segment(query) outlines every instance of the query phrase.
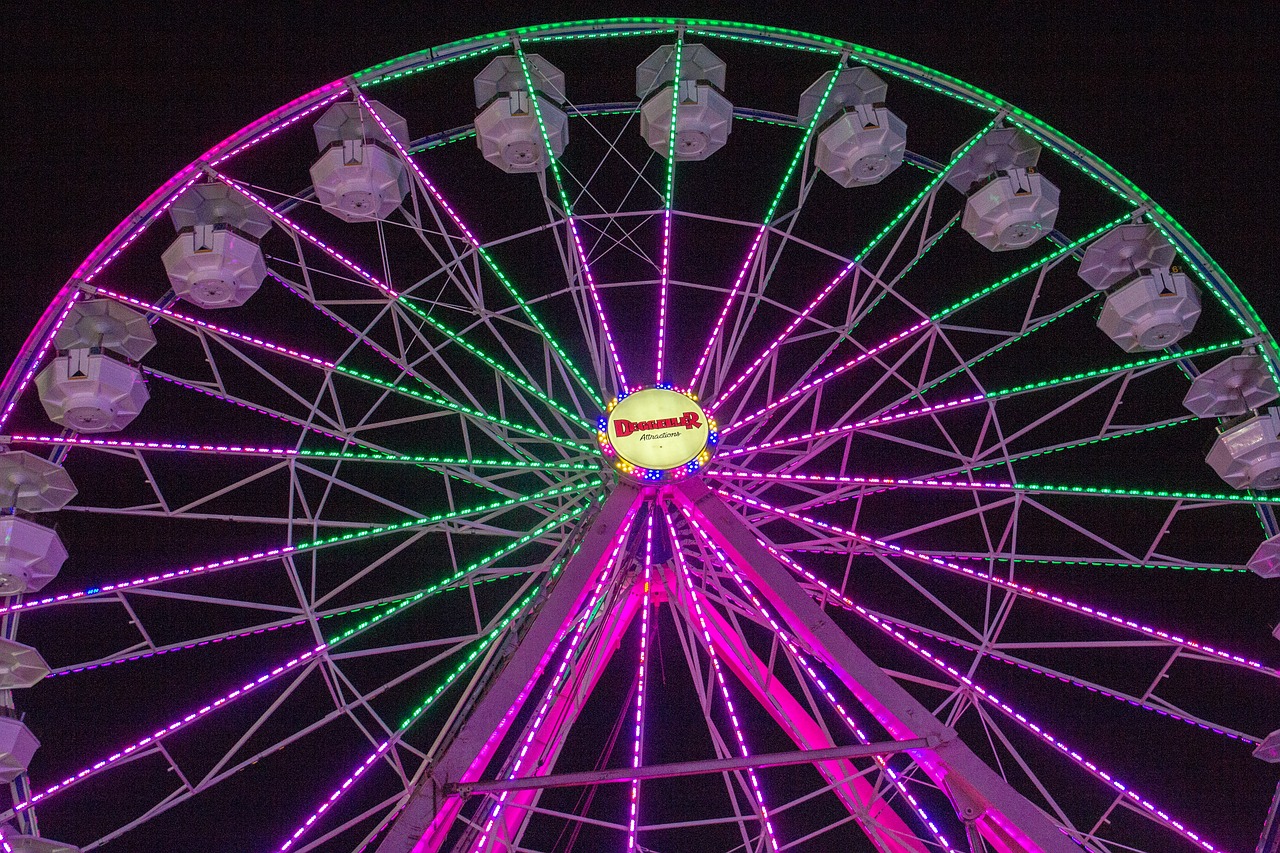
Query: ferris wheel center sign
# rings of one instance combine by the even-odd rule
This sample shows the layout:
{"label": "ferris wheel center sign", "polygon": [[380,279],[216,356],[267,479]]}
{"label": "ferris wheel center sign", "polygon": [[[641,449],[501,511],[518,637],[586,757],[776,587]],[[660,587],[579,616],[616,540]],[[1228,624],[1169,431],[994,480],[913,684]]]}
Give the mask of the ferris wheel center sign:
{"label": "ferris wheel center sign", "polygon": [[685,394],[662,388],[646,388],[632,393],[621,399],[609,414],[607,429],[609,439],[620,458],[640,468],[662,470],[677,468],[697,458],[707,445],[710,430],[706,415],[698,404]]}

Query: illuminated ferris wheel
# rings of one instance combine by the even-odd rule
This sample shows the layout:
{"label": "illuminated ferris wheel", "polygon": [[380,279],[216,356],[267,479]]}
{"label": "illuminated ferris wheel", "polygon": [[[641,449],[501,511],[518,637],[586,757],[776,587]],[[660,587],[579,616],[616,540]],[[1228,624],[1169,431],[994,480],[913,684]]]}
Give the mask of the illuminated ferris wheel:
{"label": "illuminated ferris wheel", "polygon": [[1280,484],[1280,349],[1228,276],[1160,206],[1080,145],[995,96],[909,61],[842,41],[765,27],[678,19],[618,19],[524,28],[423,50],[325,85],[249,124],[163,184],[99,245],[50,303],[0,387],[0,593],[0,776],[11,785],[0,848],[15,853],[92,851],[827,851],[1026,853],[1276,850],[1277,668],[1263,590],[1280,568],[1273,488]]}

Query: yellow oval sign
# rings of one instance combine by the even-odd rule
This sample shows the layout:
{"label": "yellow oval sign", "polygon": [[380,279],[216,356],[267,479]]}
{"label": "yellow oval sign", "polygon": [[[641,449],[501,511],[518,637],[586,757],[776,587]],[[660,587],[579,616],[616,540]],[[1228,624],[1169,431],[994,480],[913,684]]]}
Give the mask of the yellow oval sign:
{"label": "yellow oval sign", "polygon": [[683,466],[697,458],[707,446],[710,429],[706,415],[698,404],[683,393],[661,388],[646,388],[631,393],[618,402],[608,415],[607,432],[608,438],[619,458],[635,467],[653,470],[669,470]]}

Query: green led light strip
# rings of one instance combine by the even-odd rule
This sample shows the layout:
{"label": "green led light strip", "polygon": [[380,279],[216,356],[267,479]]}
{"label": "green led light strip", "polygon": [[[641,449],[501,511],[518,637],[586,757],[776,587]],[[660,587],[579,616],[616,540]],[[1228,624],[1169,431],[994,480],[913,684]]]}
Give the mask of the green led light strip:
{"label": "green led light strip", "polygon": [[363,452],[358,452],[299,449],[295,455],[299,457],[352,461],[395,462],[431,466],[488,467],[506,469],[540,471],[584,471],[595,470],[600,467],[598,462],[577,463],[569,462],[539,462],[535,463],[518,460],[489,460],[470,457],[461,457]]}
{"label": "green led light strip", "polygon": [[969,471],[981,471],[1028,459],[1108,441],[1119,438],[1129,437],[1171,427],[1198,421],[1196,416],[1188,416],[1170,422],[1093,438],[1056,447],[1009,456],[1005,459],[965,469]]}
{"label": "green led light strip", "polygon": [[566,524],[579,516],[592,506],[592,501],[574,510],[563,518],[553,520],[490,553],[450,576],[397,602],[392,609],[379,613],[364,621],[331,638],[327,641],[330,646],[336,645],[365,630],[412,605],[449,587],[465,577],[468,573],[487,566],[555,528]]}
{"label": "green led light strip", "polygon": [[345,542],[361,540],[389,533],[409,530],[420,527],[537,501],[584,490],[601,484],[600,477],[589,478],[585,484],[575,484],[553,488],[530,495],[507,499],[464,509],[409,520],[402,522],[354,531],[300,543],[289,553],[299,553]]}
{"label": "green led light strip", "polygon": [[684,40],[682,31],[677,37],[673,55],[674,62],[670,121],[668,139],[668,154],[666,166],[666,187],[664,195],[664,210],[671,211],[673,204],[676,140],[678,111],[680,100],[680,90]]}
{"label": "green led light strip", "polygon": [[562,414],[572,422],[589,432],[594,432],[594,427],[582,417],[551,398],[527,380],[508,369],[482,350],[476,345],[466,340],[462,335],[431,315],[409,300],[402,296],[399,302],[440,332],[510,380],[518,386]]}
{"label": "green led light strip", "polygon": [[1192,357],[1242,347],[1248,342],[1242,338],[1224,343],[1203,346],[1177,353],[1136,360],[1122,365],[1092,370],[1050,380],[1045,380],[987,393],[981,396],[981,401],[997,399],[1031,391],[1040,390],[1074,382],[1116,374],[1130,370],[1166,364]]}
{"label": "green led light strip", "polygon": [[435,702],[444,692],[456,682],[470,665],[477,660],[538,595],[541,587],[535,586],[489,633],[485,635],[448,676],[400,723],[398,731],[402,732],[419,719]]}
{"label": "green led light strip", "polygon": [[376,385],[401,395],[407,396],[506,428],[510,429],[581,451],[588,449],[589,445],[560,437],[554,436],[540,429],[516,423],[504,418],[499,418],[462,404],[453,402],[444,397],[408,388],[341,365],[336,365],[335,372]]}
{"label": "green led light strip", "polygon": [[[1018,564],[1028,564],[1119,568],[1138,568],[1227,573],[1249,573],[1248,569],[1242,567],[1222,566],[1184,565],[1161,563],[1122,562],[1098,560],[1027,559],[1017,558],[1012,561]],[[1008,563],[1008,558],[999,558],[995,562]]]}
{"label": "green led light strip", "polygon": [[949,316],[963,308],[1029,273],[1038,269],[1064,256],[1072,253],[1085,244],[1090,242],[1105,232],[1129,220],[1129,213],[1118,218],[1063,246],[1058,248],[1039,259],[964,298],[947,308],[932,315],[929,320],[936,322]]}
{"label": "green led light strip", "polygon": [[951,370],[911,395],[907,399],[920,399],[926,393],[935,389],[950,379],[968,370],[1011,345],[1044,328],[1054,322],[1068,315],[1102,295],[1100,291],[1088,295],[1075,304],[1060,312],[1053,315],[1030,327],[1025,331],[982,354],[978,357],[967,361],[963,364]]}
{"label": "green led light strip", "polygon": [[999,118],[994,118],[955,153],[947,165],[930,180],[917,196],[898,212],[893,218],[855,257],[855,262],[860,265],[883,239],[942,182],[959,160],[983,138],[996,124]]}
{"label": "green led light strip", "polygon": [[565,366],[594,403],[600,410],[604,410],[604,402],[560,344],[543,323],[530,304],[520,293],[504,272],[499,268],[486,248],[476,243],[476,250],[487,266],[537,329],[546,343],[550,345]]}

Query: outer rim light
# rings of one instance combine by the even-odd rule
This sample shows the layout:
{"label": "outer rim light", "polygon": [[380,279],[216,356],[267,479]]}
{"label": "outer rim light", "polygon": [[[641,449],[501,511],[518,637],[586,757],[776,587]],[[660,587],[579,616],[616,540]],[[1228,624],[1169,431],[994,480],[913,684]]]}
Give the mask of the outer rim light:
{"label": "outer rim light", "polygon": [[[703,410],[694,391],[676,388],[668,382],[622,392],[608,404],[605,411],[597,420],[597,439],[605,462],[626,479],[643,484],[655,484],[675,482],[697,473],[709,462],[719,442],[719,430],[716,421]],[[706,436],[701,446],[675,451],[671,459],[658,462],[648,452],[638,455],[632,449],[633,458],[628,458],[628,450],[617,446],[617,430],[613,421],[614,410],[627,399],[636,399],[639,394],[652,398],[652,402],[639,410],[644,419],[633,422],[645,423],[670,419],[677,420],[689,413],[695,415]],[[689,429],[683,425],[673,425],[667,429]],[[641,429],[646,433],[653,429],[663,429],[651,426]]]}

